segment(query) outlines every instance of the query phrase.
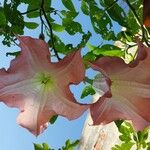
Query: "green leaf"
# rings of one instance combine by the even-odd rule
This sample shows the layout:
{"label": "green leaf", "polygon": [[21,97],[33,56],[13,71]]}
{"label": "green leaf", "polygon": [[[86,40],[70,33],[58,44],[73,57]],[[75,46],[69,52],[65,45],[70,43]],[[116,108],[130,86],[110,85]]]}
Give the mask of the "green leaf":
{"label": "green leaf", "polygon": [[50,150],[50,149],[47,143],[43,143],[42,146],[43,144],[43,150]]}
{"label": "green leaf", "polygon": [[[57,51],[63,54],[67,53],[65,51],[65,45],[60,38],[56,35],[54,35],[54,44]],[[50,40],[49,39],[48,43],[51,48],[52,46],[52,41]]]}
{"label": "green leaf", "polygon": [[121,141],[129,142],[131,139],[130,135],[120,135],[119,138]]}
{"label": "green leaf", "polygon": [[65,28],[66,31],[71,35],[73,35],[77,33],[77,32],[82,33],[83,33],[81,24],[77,22],[75,22],[68,18],[64,18],[62,23]]}
{"label": "green leaf", "polygon": [[72,142],[71,146],[72,148],[77,146],[79,144],[79,140],[75,140],[77,141]]}
{"label": "green leaf", "polygon": [[94,95],[95,93],[95,91],[91,85],[86,86],[83,90],[81,95],[81,99],[82,99],[87,96],[90,95]]}
{"label": "green leaf", "polygon": [[72,2],[72,0],[62,0],[63,5],[69,10],[72,11],[76,12],[74,11],[76,11]]}
{"label": "green leaf", "polygon": [[[39,13],[40,15],[38,8],[38,4],[34,3],[36,4],[32,4],[28,5],[27,11],[30,13],[27,13],[27,17],[30,18],[35,18],[39,17]],[[32,11],[33,10],[35,11]]]}
{"label": "green leaf", "polygon": [[4,12],[7,20],[11,26],[9,26],[11,32],[15,33],[16,34],[23,34],[24,32],[24,19],[20,12],[18,11],[16,6],[14,2],[13,5],[5,3],[7,2],[5,0],[4,5]]}
{"label": "green leaf", "polygon": [[113,45],[108,44],[106,45],[101,46],[100,48],[92,45],[88,43],[88,45],[87,45],[90,50],[93,51],[94,54],[99,56],[100,55],[107,56],[111,56],[124,57],[124,53],[126,53],[120,49],[120,48]]}
{"label": "green leaf", "polygon": [[24,26],[23,29],[21,26],[17,25],[12,25],[11,29],[13,33],[23,35],[24,33],[24,29],[23,31]]}
{"label": "green leaf", "polygon": [[97,6],[93,1],[87,1],[88,5],[89,3],[90,16],[91,22],[95,32],[99,34],[101,34],[102,38],[107,39],[105,40],[109,40],[111,39],[115,40],[115,35],[112,29],[112,24],[111,20],[105,11]]}
{"label": "green leaf", "polygon": [[82,0],[81,7],[82,12],[86,15],[89,15],[89,8],[86,2],[86,0]]}
{"label": "green leaf", "polygon": [[127,143],[123,143],[120,145],[115,145],[113,148],[112,146],[112,150],[130,150],[134,144],[133,142],[125,142]]}
{"label": "green leaf", "polygon": [[64,31],[65,27],[61,25],[55,23],[51,23],[52,27],[53,30],[57,32],[61,32]]}
{"label": "green leaf", "polygon": [[77,145],[78,145],[79,141],[80,140],[77,140],[71,143],[72,142],[68,139],[65,143],[65,146],[62,147],[62,150],[74,150]]}
{"label": "green leaf", "polygon": [[35,29],[40,25],[34,22],[25,22],[25,26],[30,29]]}
{"label": "green leaf", "polygon": [[125,17],[126,19],[126,14],[122,8],[116,3],[118,2],[114,2],[117,0],[103,0],[105,5],[105,10],[106,8],[109,15],[111,18],[122,26],[126,26],[125,27],[127,26],[126,21]]}
{"label": "green leaf", "polygon": [[70,18],[68,19],[72,20],[77,17],[79,13],[78,12],[70,11],[62,10],[61,13],[65,18]]}
{"label": "green leaf", "polygon": [[[135,36],[133,35],[138,34],[141,29],[140,25],[139,24],[135,18],[135,16],[134,16],[132,11],[130,9],[128,15],[126,19],[127,20],[126,24],[128,25],[127,31],[132,35]],[[142,9],[143,11],[142,7],[140,7],[136,9],[139,10],[141,16],[142,12]],[[134,28],[133,26],[134,23]]]}
{"label": "green leaf", "polygon": [[39,144],[35,144],[34,142],[34,149],[37,150],[43,150],[43,147]]}
{"label": "green leaf", "polygon": [[79,49],[85,47],[88,41],[92,35],[88,30],[88,33],[87,34],[83,34],[81,42],[77,45],[76,49]]}
{"label": "green leaf", "polygon": [[17,51],[15,52],[8,52],[7,51],[6,56],[10,56],[8,55],[12,56],[16,56],[16,57],[20,55],[21,51]]}
{"label": "green leaf", "polygon": [[118,128],[118,130],[124,121],[122,120],[117,120],[115,121],[114,121],[116,125]]}
{"label": "green leaf", "polygon": [[96,57],[97,58],[95,54],[92,53],[94,52],[88,52],[87,54],[83,56],[84,63],[85,62],[91,62],[95,61]]}
{"label": "green leaf", "polygon": [[[40,13],[39,12],[41,5],[41,0],[26,0],[26,2],[28,5],[27,11],[30,13],[27,13],[27,17],[30,18],[35,18],[39,17]],[[48,12],[46,11],[51,12],[53,8],[49,6],[51,6],[51,0],[44,0],[44,9],[46,12]]]}
{"label": "green leaf", "polygon": [[58,117],[58,115],[54,115],[53,118],[52,116],[49,122],[52,124],[54,124]]}
{"label": "green leaf", "polygon": [[135,131],[131,123],[126,121],[124,121],[124,123],[129,129],[131,133],[134,133]]}
{"label": "green leaf", "polygon": [[2,27],[6,25],[6,15],[5,17],[4,11],[2,7],[0,7],[0,27]]}
{"label": "green leaf", "polygon": [[35,144],[34,142],[34,150],[53,150],[55,149],[51,149],[47,143],[43,143],[42,145],[40,144]]}
{"label": "green leaf", "polygon": [[121,125],[119,129],[119,132],[122,133],[123,136],[129,136],[133,133],[131,133],[129,128],[123,125]]}

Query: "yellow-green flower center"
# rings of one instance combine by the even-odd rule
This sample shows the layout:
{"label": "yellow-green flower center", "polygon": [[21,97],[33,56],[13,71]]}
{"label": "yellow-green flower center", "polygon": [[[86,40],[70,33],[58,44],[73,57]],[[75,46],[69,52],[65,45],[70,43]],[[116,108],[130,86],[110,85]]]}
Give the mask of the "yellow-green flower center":
{"label": "yellow-green flower center", "polygon": [[44,91],[48,91],[54,88],[55,83],[54,79],[52,75],[48,73],[39,73],[37,74],[36,74],[34,78],[33,83],[36,87],[42,88]]}

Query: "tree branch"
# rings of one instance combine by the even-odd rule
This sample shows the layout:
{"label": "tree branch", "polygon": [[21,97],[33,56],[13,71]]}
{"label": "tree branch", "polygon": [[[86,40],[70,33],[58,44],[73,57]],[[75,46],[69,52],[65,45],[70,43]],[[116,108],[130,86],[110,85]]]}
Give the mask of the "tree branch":
{"label": "tree branch", "polygon": [[48,25],[50,30],[50,34],[52,42],[52,49],[53,49],[56,56],[59,61],[61,60],[61,59],[58,54],[57,50],[55,49],[54,38],[52,27],[52,26],[49,21],[47,17],[46,13],[44,9],[44,0],[42,0],[41,5],[41,9],[45,18],[46,21]]}

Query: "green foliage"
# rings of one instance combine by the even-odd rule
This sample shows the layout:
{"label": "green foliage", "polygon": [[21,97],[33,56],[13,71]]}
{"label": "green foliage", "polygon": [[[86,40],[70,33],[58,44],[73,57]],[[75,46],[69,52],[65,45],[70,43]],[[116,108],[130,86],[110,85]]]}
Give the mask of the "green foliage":
{"label": "green foliage", "polygon": [[4,12],[4,10],[1,6],[0,9],[0,27],[1,27],[5,26],[7,22],[6,19]]}
{"label": "green foliage", "polygon": [[49,122],[52,124],[54,124],[56,121],[58,117],[58,115],[54,115],[52,118],[51,117]]}
{"label": "green foliage", "polygon": [[87,3],[90,11],[89,10],[89,14],[91,21],[91,23],[93,27],[95,32],[99,34],[101,34],[102,38],[104,38],[106,40],[115,39],[115,36],[112,30],[110,30],[112,27],[113,26],[111,21],[109,17],[105,11],[97,6],[97,3],[92,2],[94,1],[90,1]]}
{"label": "green foliage", "polygon": [[112,45],[109,44],[105,45],[100,46],[102,47],[97,47],[92,45],[88,43],[88,45],[87,45],[90,51],[94,52],[92,53],[98,56],[102,56],[100,55],[107,56],[113,56],[120,57],[124,57],[124,53],[126,53],[119,48],[119,47]]}
{"label": "green foliage", "polygon": [[38,26],[38,24],[34,22],[25,22],[25,26],[30,29],[36,29]]}
{"label": "green foliage", "polygon": [[111,18],[112,19],[122,26],[125,27],[127,26],[126,19],[126,14],[123,8],[120,7],[118,3],[117,5],[117,0],[103,0],[103,2],[102,2],[105,9],[107,9],[107,11],[109,15]]}
{"label": "green foliage", "polygon": [[51,23],[52,27],[53,30],[57,32],[61,32],[65,30],[65,27],[61,25],[55,23]]}
{"label": "green foliage", "polygon": [[20,55],[20,51],[15,51],[17,52],[8,52],[7,51],[6,56],[15,56],[16,57]]}
{"label": "green foliage", "polygon": [[[77,140],[73,142],[72,142],[68,139],[65,143],[64,147],[63,145],[61,149],[60,147],[59,150],[75,150],[75,149],[77,146],[79,142],[79,140]],[[43,143],[42,145],[40,144],[34,144],[34,150],[53,150],[55,149],[51,149],[48,145],[47,143]]]}
{"label": "green foliage", "polygon": [[74,11],[70,11],[62,10],[61,13],[65,18],[69,18],[71,20],[75,19],[78,15],[79,13]]}
{"label": "green foliage", "polygon": [[81,7],[82,12],[86,15],[89,15],[89,8],[86,2],[86,0],[82,0]]}
{"label": "green foliage", "polygon": [[63,148],[59,150],[74,150],[74,148],[78,145],[79,141],[80,140],[77,140],[71,143],[69,139],[65,142],[65,146],[61,147]]}
{"label": "green foliage", "polygon": [[137,150],[141,150],[142,148],[145,149],[150,149],[150,142],[148,142],[148,130],[149,132],[148,128],[146,128],[142,131],[140,131],[136,132],[132,126],[131,123],[124,121],[124,122],[121,120],[117,120],[119,121],[115,121],[116,124],[120,133],[119,139],[120,139],[122,143],[120,144],[122,145],[114,145],[116,146],[112,147],[112,150],[130,150],[134,144],[136,146]]}
{"label": "green foliage", "polygon": [[34,144],[34,150],[52,150],[54,149],[50,149],[47,143],[43,143],[42,145],[38,144]]}
{"label": "green foliage", "polygon": [[87,96],[90,95],[94,95],[95,93],[95,91],[91,85],[87,85],[89,86],[85,86],[83,90],[81,95],[81,99],[82,99]]}
{"label": "green foliage", "polygon": [[10,4],[12,3],[6,3],[6,0],[4,3],[4,11],[6,18],[6,20],[7,24],[9,23],[11,25],[7,25],[9,27],[11,32],[17,34],[23,34],[24,32],[24,19],[20,12],[17,10],[17,8],[19,4],[20,3],[16,3]]}
{"label": "green foliage", "polygon": [[82,38],[81,42],[77,45],[76,49],[79,49],[85,47],[88,41],[92,35],[88,30],[88,33],[87,34],[83,34],[82,37]]}
{"label": "green foliage", "polygon": [[111,149],[113,150],[130,150],[134,144],[135,143],[129,142],[125,142],[127,143],[123,143],[120,145],[114,145],[116,146]]}
{"label": "green foliage", "polygon": [[66,31],[71,35],[73,35],[77,33],[77,32],[82,33],[83,33],[81,24],[72,20],[69,18],[64,18],[62,22],[63,26],[64,26]]}
{"label": "green foliage", "polygon": [[[25,3],[29,5],[28,6],[27,11],[30,13],[27,13],[27,17],[30,18],[35,18],[39,17],[40,13],[39,12],[41,5],[41,1],[33,0],[23,0],[21,1]],[[51,0],[44,0],[44,6],[43,6],[45,10],[49,12],[53,10],[52,9],[50,6],[51,6]]]}
{"label": "green foliage", "polygon": [[74,11],[76,11],[72,2],[72,0],[62,0],[63,5],[69,10],[72,11],[76,12]]}
{"label": "green foliage", "polygon": [[[86,46],[86,44],[91,36],[91,34],[89,31],[87,34],[83,34],[82,37],[81,42],[75,47],[74,48],[72,44],[67,44],[65,45],[63,41],[56,35],[54,35],[54,43],[56,50],[60,53],[64,54],[68,54],[75,50],[81,49],[82,48]],[[52,46],[52,42],[50,39],[48,43],[51,48]]]}
{"label": "green foliage", "polygon": [[[36,29],[40,23],[35,21],[24,22],[24,16],[25,16],[31,19],[34,18],[43,18],[43,20],[47,20],[44,24],[46,32],[50,32],[48,28],[52,28],[52,31],[59,32],[66,31],[69,35],[73,36],[79,33],[84,35],[82,42],[81,40],[81,44],[76,47],[84,47],[86,42],[91,38],[91,36],[87,37],[84,33],[81,22],[74,19],[78,17],[80,10],[87,16],[88,16],[91,21],[91,25],[93,26],[94,31],[102,36],[103,40],[109,41],[110,40],[114,41],[119,40],[128,41],[133,42],[135,38],[135,34],[136,34],[141,30],[141,26],[136,17],[135,12],[139,18],[142,23],[142,7],[140,7],[142,1],[140,0],[129,1],[133,7],[134,11],[129,8],[126,2],[126,8],[117,0],[99,0],[99,5],[97,1],[83,0],[79,3],[81,4],[80,9],[75,8],[74,1],[68,0],[62,0],[62,4],[64,5],[66,9],[58,10],[50,5],[54,2],[50,0],[39,0],[41,1],[33,0],[17,0],[10,2],[5,0],[3,7],[0,7],[0,18],[1,20],[0,25],[1,29],[0,31],[0,35],[4,35],[4,39],[3,44],[10,46],[13,38],[14,34],[24,34],[24,28],[26,27],[31,30]],[[89,52],[85,58],[92,56],[92,61],[94,57],[109,55],[107,54],[110,53],[110,56],[119,55],[119,58],[123,54],[122,52],[109,50],[102,52],[99,50],[93,53]],[[61,38],[60,40],[62,41],[59,45],[55,46],[63,49],[58,51],[63,54],[68,54],[66,48],[73,48],[72,43],[67,44],[67,47],[63,42]],[[117,34],[115,33],[114,26],[114,20],[121,27],[119,28],[126,27],[126,31],[121,31]],[[27,8],[26,12],[21,13],[18,7],[23,3],[27,4]],[[58,16],[62,23],[57,23],[54,16]],[[43,15],[43,12],[40,12],[42,5],[43,2],[43,8],[45,12],[45,15]],[[149,33],[149,30],[145,29],[145,33]],[[48,20],[51,25],[50,27],[47,23]],[[144,35],[148,38],[147,34]],[[51,38],[48,40],[52,40]],[[134,28],[133,26],[134,23]]]}

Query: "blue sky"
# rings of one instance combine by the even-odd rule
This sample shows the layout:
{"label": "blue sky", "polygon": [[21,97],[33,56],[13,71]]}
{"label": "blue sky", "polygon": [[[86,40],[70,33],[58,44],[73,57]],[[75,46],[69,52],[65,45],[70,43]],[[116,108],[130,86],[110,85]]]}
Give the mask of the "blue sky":
{"label": "blue sky", "polygon": [[[0,116],[1,120],[0,127],[0,149],[5,150],[33,150],[33,143],[41,143],[45,142],[49,144],[51,148],[57,149],[61,147],[65,142],[68,139],[75,140],[80,138],[81,133],[86,116],[86,113],[78,119],[72,121],[68,121],[68,120],[60,116],[54,125],[50,125],[46,131],[42,134],[37,137],[34,136],[29,132],[25,129],[21,127],[16,123],[16,119],[19,112],[19,110],[15,108],[10,108],[5,105],[2,103],[0,103]],[[7,68],[9,67],[10,61],[14,57],[6,57],[6,52],[10,52],[20,50],[20,48],[15,46],[13,46],[9,48],[5,46],[4,47],[2,43],[0,45],[0,68],[4,67]],[[64,42],[72,43],[76,44],[80,42],[80,35],[73,36],[70,38],[69,34],[62,33],[59,37],[63,38]],[[84,27],[84,31],[89,31],[87,30],[94,31],[91,27],[90,20],[82,14],[77,18],[77,21],[83,22],[82,23]],[[83,86],[83,84],[80,84],[76,89],[73,85],[72,88],[71,88],[76,98],[81,102],[86,102],[86,100],[80,100],[80,97]],[[97,45],[102,42],[102,40],[100,36],[95,34],[96,33],[92,33],[93,35],[92,39],[90,40],[90,44]],[[26,29],[24,35],[38,38],[40,31],[36,30],[32,32],[31,31]],[[55,9],[60,9],[63,7],[58,1],[54,4]],[[93,76],[93,73],[90,69],[87,73],[89,76]],[[73,1],[76,2],[76,8],[80,7],[79,6],[79,2],[77,1]],[[19,8],[24,12],[25,6],[23,6]],[[83,48],[82,53],[84,53],[88,49],[84,49]],[[0,41],[1,42],[2,42],[2,38],[1,36]],[[91,97],[86,98],[91,100]]]}

